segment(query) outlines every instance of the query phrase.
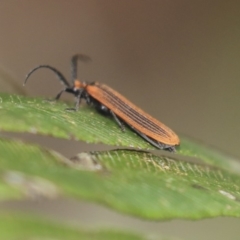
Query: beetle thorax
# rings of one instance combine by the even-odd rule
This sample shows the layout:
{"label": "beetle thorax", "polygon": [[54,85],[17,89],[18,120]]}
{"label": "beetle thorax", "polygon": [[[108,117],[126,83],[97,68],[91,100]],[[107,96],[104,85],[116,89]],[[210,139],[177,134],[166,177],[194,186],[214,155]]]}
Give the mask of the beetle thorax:
{"label": "beetle thorax", "polygon": [[79,80],[75,80],[74,83],[74,89],[75,91],[78,90],[82,89],[87,87],[87,86],[86,82],[82,82]]}

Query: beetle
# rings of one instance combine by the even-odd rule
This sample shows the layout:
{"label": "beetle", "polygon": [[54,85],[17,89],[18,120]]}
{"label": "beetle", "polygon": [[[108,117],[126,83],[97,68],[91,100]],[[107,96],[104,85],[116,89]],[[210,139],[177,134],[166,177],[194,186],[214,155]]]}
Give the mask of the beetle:
{"label": "beetle", "polygon": [[168,127],[145,112],[119,93],[108,86],[97,82],[88,83],[77,79],[77,64],[78,60],[87,62],[87,61],[91,60],[88,56],[81,54],[76,54],[71,59],[71,73],[72,87],[68,82],[62,73],[52,66],[46,65],[40,65],[31,70],[27,75],[24,82],[25,85],[31,74],[40,68],[46,68],[52,70],[57,76],[60,82],[66,87],[56,95],[55,100],[59,99],[63,92],[67,92],[73,94],[76,99],[76,106],[71,110],[78,110],[81,100],[84,99],[88,105],[92,105],[100,112],[112,116],[123,132],[125,130],[124,123],[131,127],[135,132],[152,145],[159,149],[167,150],[171,152],[175,152],[175,146],[179,145],[180,143],[179,137]]}

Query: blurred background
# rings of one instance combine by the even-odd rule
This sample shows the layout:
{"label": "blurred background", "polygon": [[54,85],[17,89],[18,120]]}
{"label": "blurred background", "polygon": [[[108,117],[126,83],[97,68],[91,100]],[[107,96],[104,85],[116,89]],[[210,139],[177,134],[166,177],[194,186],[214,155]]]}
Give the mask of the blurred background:
{"label": "blurred background", "polygon": [[[200,140],[205,143],[216,147],[236,157],[240,157],[239,141],[240,129],[239,125],[240,115],[239,107],[240,91],[240,16],[239,12],[240,2],[236,1],[179,0],[154,0],[150,1],[144,0],[69,0],[34,1],[24,0],[1,0],[0,7],[0,65],[1,69],[0,92],[5,91],[19,93],[26,91],[29,96],[54,96],[62,87],[49,70],[40,70],[34,74],[24,90],[21,84],[29,70],[40,64],[49,64],[61,70],[67,78],[70,74],[69,60],[74,53],[83,53],[89,55],[93,61],[87,64],[81,63],[79,67],[80,78],[87,81],[97,81],[105,83],[117,90],[145,110],[172,128],[178,133],[187,135]],[[227,218],[194,222],[176,221],[164,223],[148,223],[133,219],[124,227],[140,229],[147,232],[169,234],[175,236],[198,239],[235,239],[240,235],[239,220]],[[45,209],[49,214],[49,209],[56,209],[56,203],[45,202],[36,206]],[[86,216],[96,217],[91,207],[75,206],[79,209],[86,209]],[[73,214],[73,218],[76,224],[81,222],[82,214]],[[79,152],[73,143],[69,149],[65,149],[66,153]],[[121,220],[115,225],[123,227],[124,221],[118,216]],[[196,235],[197,231],[202,234],[200,238]]]}

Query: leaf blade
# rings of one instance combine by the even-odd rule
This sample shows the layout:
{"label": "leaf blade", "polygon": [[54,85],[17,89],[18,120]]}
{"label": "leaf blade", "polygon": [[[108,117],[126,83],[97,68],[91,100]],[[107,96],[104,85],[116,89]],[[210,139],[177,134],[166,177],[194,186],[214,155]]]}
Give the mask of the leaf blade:
{"label": "leaf blade", "polygon": [[[36,184],[44,189],[50,185],[50,190],[44,192],[44,196],[48,196],[52,189],[57,189],[55,198],[58,194],[100,203],[119,211],[139,217],[153,220],[179,218],[192,219],[221,216],[231,216],[240,217],[240,176],[229,172],[203,164],[199,165],[192,163],[177,161],[166,156],[160,157],[147,152],[132,150],[119,150],[90,153],[85,153],[89,157],[87,160],[101,166],[93,171],[86,171],[80,170],[79,165],[82,166],[82,159],[76,160],[66,165],[66,160],[59,159],[59,156],[52,152],[44,150],[33,145],[27,145],[20,142],[0,140],[0,176],[9,172],[21,173],[22,178],[24,179],[23,183],[30,182]],[[21,190],[25,190],[24,185],[17,186]],[[82,156],[86,160],[86,155],[80,155]],[[47,181],[47,185],[41,184]],[[45,181],[39,181],[40,178]]]}

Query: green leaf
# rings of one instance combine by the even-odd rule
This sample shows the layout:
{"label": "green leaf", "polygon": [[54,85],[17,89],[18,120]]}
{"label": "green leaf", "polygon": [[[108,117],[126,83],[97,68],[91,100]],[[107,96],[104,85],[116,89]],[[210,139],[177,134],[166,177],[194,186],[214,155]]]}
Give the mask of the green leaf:
{"label": "green leaf", "polygon": [[[16,199],[20,199],[28,197],[33,198],[40,196],[51,197],[56,197],[58,194],[58,190],[57,186],[53,183],[43,178],[38,177],[43,169],[45,168],[54,170],[54,166],[58,165],[57,161],[61,162],[63,165],[66,160],[65,158],[58,154],[53,151],[49,151],[38,147],[33,145],[26,144],[19,141],[6,140],[0,138],[0,200]],[[50,174],[49,172],[47,176]]]}
{"label": "green leaf", "polygon": [[[17,188],[22,195],[33,196],[42,195],[54,198],[59,194],[101,203],[117,210],[123,212],[147,219],[153,219],[187,218],[195,219],[218,216],[240,216],[240,177],[227,171],[206,165],[176,160],[174,155],[160,157],[144,151],[122,149],[102,152],[82,153],[75,157],[70,161],[53,152],[19,142],[0,139],[0,179],[12,188]],[[5,189],[0,195],[7,194]]]}
{"label": "green leaf", "polygon": [[109,118],[101,115],[92,108],[88,106],[82,106],[78,112],[64,110],[70,106],[60,102],[51,102],[41,99],[35,99],[14,95],[0,94],[0,130],[15,132],[24,132],[44,134],[60,138],[81,140],[92,143],[99,143],[99,142],[110,145],[121,146],[130,146],[134,147],[155,149],[136,134],[127,128],[125,133],[123,133],[116,123]]}
{"label": "green leaf", "polygon": [[[59,138],[81,140],[90,143],[103,143],[109,145],[130,147],[142,149],[156,149],[127,127],[124,133],[121,130],[113,120],[98,113],[92,108],[88,106],[82,106],[78,112],[73,112],[64,110],[70,106],[62,102],[51,102],[38,98],[32,98],[15,95],[1,94],[0,95],[0,130],[15,132],[26,132],[51,136]],[[221,153],[188,139],[184,137],[181,137],[181,145],[177,153],[186,156],[190,156],[209,164],[226,169],[240,172],[240,162]]]}
{"label": "green leaf", "polygon": [[82,230],[67,226],[62,224],[56,223],[51,222],[42,218],[39,218],[35,216],[24,215],[20,214],[16,215],[8,214],[1,214],[0,219],[0,231],[1,239],[7,240],[40,239],[54,239],[59,240],[63,239],[74,240],[84,239],[107,240],[113,240],[111,239],[122,240],[128,239],[135,240],[142,240],[147,238],[139,235],[127,232],[116,231],[112,230],[104,230],[92,231]]}
{"label": "green leaf", "polygon": [[228,170],[238,173],[240,173],[240,161],[232,156],[228,156],[228,155],[216,149],[211,148],[208,146],[195,140],[184,137],[182,137],[181,140],[181,148],[178,152],[178,153],[183,155],[184,156],[189,156],[194,158],[199,161],[201,161],[214,166]]}

